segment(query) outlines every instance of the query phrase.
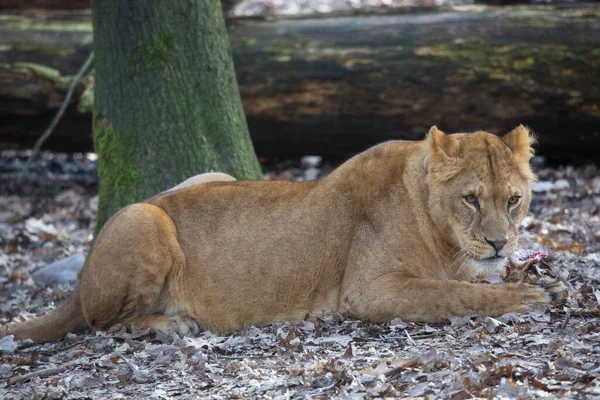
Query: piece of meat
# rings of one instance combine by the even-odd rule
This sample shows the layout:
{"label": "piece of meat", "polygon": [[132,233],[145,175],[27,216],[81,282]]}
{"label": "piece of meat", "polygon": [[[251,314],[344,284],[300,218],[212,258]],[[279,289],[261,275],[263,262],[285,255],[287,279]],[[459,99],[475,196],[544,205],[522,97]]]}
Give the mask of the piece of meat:
{"label": "piece of meat", "polygon": [[503,278],[505,282],[518,283],[523,283],[542,286],[549,291],[555,304],[560,305],[564,303],[568,296],[568,291],[564,284],[557,279],[547,261],[548,257],[546,253],[539,252],[535,252],[520,259],[510,258],[506,270],[506,274]]}

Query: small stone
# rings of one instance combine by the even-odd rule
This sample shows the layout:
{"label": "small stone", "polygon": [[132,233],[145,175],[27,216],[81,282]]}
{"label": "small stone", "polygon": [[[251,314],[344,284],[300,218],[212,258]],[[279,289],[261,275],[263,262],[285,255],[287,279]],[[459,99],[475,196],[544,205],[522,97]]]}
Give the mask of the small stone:
{"label": "small stone", "polygon": [[11,334],[10,336],[6,336],[1,339],[0,340],[0,352],[8,352],[8,353],[12,352],[17,349],[17,345],[14,340],[14,338]]}
{"label": "small stone", "polygon": [[85,256],[81,254],[76,254],[71,256],[47,265],[36,271],[33,275],[34,281],[47,285],[51,285],[73,281],[78,279],[78,274],[82,267],[85,261]]}

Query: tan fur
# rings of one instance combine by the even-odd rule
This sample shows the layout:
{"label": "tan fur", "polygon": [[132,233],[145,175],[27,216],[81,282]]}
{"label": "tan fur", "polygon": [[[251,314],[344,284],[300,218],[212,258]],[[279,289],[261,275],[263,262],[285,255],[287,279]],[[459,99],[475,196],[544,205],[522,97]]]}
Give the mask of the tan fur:
{"label": "tan fur", "polygon": [[[378,145],[351,159],[322,180],[298,183],[276,182],[216,182],[167,191],[143,203],[128,206],[111,218],[101,231],[83,274],[78,301],[81,311],[59,306],[54,314],[75,319],[75,325],[114,331],[131,323],[185,333],[195,332],[194,321],[210,331],[225,332],[248,325],[258,325],[280,320],[295,322],[330,311],[375,322],[389,321],[395,317],[415,321],[439,322],[470,313],[494,316],[509,312],[524,312],[550,302],[550,294],[540,287],[514,284],[477,284],[468,282],[477,275],[504,269],[504,260],[517,246],[517,228],[526,214],[531,196],[530,184],[533,177],[529,165],[531,137],[526,129],[520,126],[501,139],[486,132],[446,135],[434,127],[424,142],[390,142]],[[19,339],[52,340],[63,335],[52,320],[40,319],[7,327]],[[510,197],[520,195],[520,201],[510,209],[507,204]],[[478,207],[464,200],[470,194],[477,195]],[[497,254],[493,244],[507,241]]]}
{"label": "tan fur", "polygon": [[230,175],[223,173],[214,172],[208,173],[199,174],[189,178],[177,185],[166,191],[172,191],[181,189],[201,184],[219,181],[235,181],[236,179]]}

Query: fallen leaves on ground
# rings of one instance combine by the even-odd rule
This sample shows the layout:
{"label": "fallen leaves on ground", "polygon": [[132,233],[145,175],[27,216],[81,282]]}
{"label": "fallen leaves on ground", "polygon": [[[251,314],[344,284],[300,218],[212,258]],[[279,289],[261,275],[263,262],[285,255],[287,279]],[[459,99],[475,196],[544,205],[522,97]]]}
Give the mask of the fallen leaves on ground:
{"label": "fallen leaves on ground", "polygon": [[[542,397],[589,398],[600,396],[600,182],[597,167],[568,168],[537,170],[539,180],[530,214],[524,225],[522,248],[529,253],[540,252],[556,277],[566,285],[570,293],[565,305],[522,315],[508,314],[498,318],[469,316],[453,319],[450,325],[415,324],[396,319],[385,325],[342,319],[337,314],[295,325],[279,323],[263,327],[248,327],[226,336],[205,332],[191,339],[143,331],[69,335],[62,341],[44,344],[14,341],[10,336],[0,339],[0,397],[5,398],[214,398],[315,398],[421,397],[458,399],[475,397],[532,398]],[[0,183],[11,190],[0,195],[0,325],[15,317],[28,318],[46,312],[69,295],[76,282],[47,286],[34,282],[33,273],[48,263],[89,250],[96,204],[94,186],[77,174],[89,174],[89,164],[76,157],[61,157],[56,168],[67,172],[50,176],[38,168],[35,176],[47,183],[21,188],[13,182],[11,173],[0,168]],[[306,169],[317,166],[289,162],[268,172],[273,179],[296,179],[306,177]]]}

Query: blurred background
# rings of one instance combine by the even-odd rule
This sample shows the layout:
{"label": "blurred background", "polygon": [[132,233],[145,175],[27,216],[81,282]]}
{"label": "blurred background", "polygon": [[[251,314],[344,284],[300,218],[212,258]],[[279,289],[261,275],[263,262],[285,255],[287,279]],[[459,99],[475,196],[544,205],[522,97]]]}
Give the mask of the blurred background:
{"label": "blurred background", "polygon": [[[524,123],[539,135],[538,154],[551,163],[579,164],[597,161],[600,143],[600,3],[542,1],[404,0],[225,0],[223,4],[242,99],[255,149],[262,162],[316,155],[334,164],[376,143],[391,139],[420,139],[432,124],[447,132],[486,130],[500,134]],[[64,99],[69,82],[84,63],[93,46],[90,0],[0,0],[0,149],[29,149],[46,128]],[[92,120],[94,69],[78,84],[67,111],[42,149],[81,153],[92,152]]]}

